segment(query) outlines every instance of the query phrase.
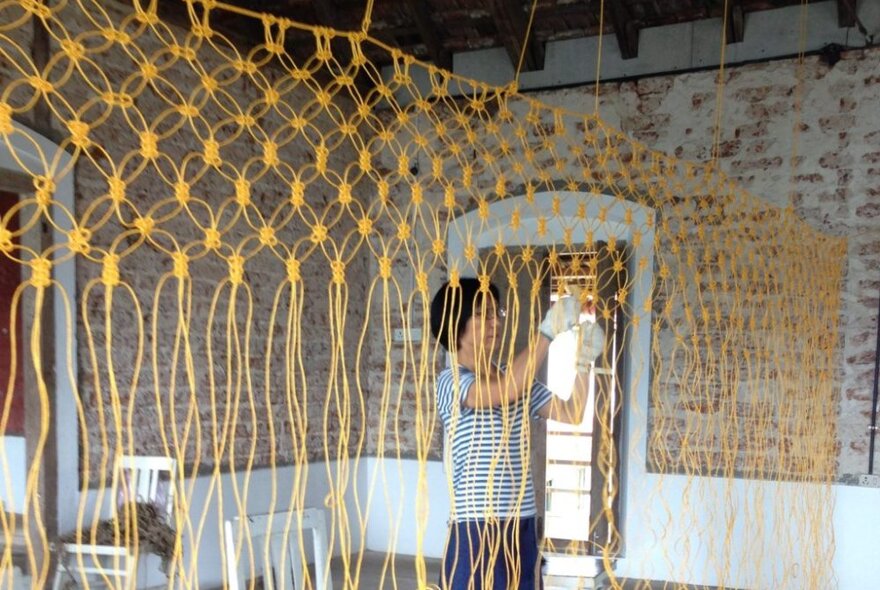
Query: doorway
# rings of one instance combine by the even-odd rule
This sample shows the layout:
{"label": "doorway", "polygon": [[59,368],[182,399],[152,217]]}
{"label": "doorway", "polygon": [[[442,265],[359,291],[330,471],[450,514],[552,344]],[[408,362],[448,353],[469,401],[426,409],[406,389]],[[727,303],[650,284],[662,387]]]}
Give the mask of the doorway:
{"label": "doorway", "polygon": [[[589,293],[596,306],[596,316],[587,319],[597,322],[606,332],[606,347],[590,368],[587,406],[581,423],[573,425],[548,420],[544,447],[545,547],[546,553],[579,556],[617,555],[621,546],[619,501],[622,489],[620,449],[623,430],[621,426],[623,393],[620,369],[623,363],[623,349],[620,345],[623,328],[620,295],[626,282],[625,248],[600,242],[592,248],[560,254],[550,266],[550,303],[574,287]],[[559,397],[567,397],[576,377],[575,365],[577,350],[576,334],[568,333],[557,338],[551,345],[548,360],[548,385]]]}

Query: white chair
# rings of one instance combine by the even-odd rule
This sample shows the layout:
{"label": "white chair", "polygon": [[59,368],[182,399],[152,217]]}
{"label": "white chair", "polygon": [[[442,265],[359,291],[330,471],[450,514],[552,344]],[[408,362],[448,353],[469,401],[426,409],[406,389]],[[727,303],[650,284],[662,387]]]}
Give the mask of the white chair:
{"label": "white chair", "polygon": [[229,590],[240,590],[247,587],[247,579],[253,580],[262,574],[263,588],[281,590],[305,590],[305,567],[299,539],[306,541],[308,532],[312,532],[315,564],[315,581],[310,587],[319,590],[332,590],[332,581],[329,568],[329,552],[325,514],[322,509],[310,508],[299,511],[292,511],[237,517],[225,522],[225,560]]}
{"label": "white chair", "polygon": [[[93,586],[92,580],[109,587],[122,589],[135,588],[138,557],[127,548],[110,545],[67,543],[60,547],[53,589],[62,590],[66,580],[75,580],[78,586],[87,581],[89,587]],[[111,519],[116,516],[120,507],[127,503],[153,504],[165,517],[167,523],[172,519],[174,486],[173,481],[177,462],[172,458],[152,456],[120,456],[116,461],[111,498],[115,500],[111,508]]]}
{"label": "white chair", "polygon": [[114,588],[120,590],[131,588],[136,573],[137,559],[127,548],[102,545],[74,544],[65,544],[60,559],[64,560],[63,564],[59,561],[53,586],[54,590],[62,590],[69,587],[71,582],[77,587],[93,588],[98,587]]}

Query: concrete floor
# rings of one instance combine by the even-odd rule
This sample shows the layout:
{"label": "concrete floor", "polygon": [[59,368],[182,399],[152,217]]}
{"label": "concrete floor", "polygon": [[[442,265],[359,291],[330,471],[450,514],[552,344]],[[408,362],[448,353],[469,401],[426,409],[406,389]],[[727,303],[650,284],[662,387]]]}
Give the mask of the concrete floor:
{"label": "concrete floor", "polygon": [[[420,588],[417,575],[415,557],[403,555],[393,555],[389,556],[383,553],[371,552],[365,552],[360,565],[359,574],[356,586],[353,578],[357,565],[354,561],[350,562],[349,567],[352,577],[346,586],[345,567],[341,558],[336,556],[331,562],[331,572],[334,590],[349,588],[400,590],[416,590]],[[426,578],[425,582],[430,586],[439,584],[441,563],[440,559],[433,559],[425,558]],[[352,561],[358,557],[352,556]]]}
{"label": "concrete floor", "polygon": [[[357,583],[349,579],[349,585],[345,586],[345,568],[340,557],[334,558],[331,563],[331,568],[334,590],[353,588],[368,590],[423,590],[426,586],[419,585],[416,573],[416,562],[414,557],[394,554],[392,563],[384,553],[365,552],[363,558]],[[590,590],[602,588],[602,585],[592,578],[555,575],[545,577],[544,590]],[[425,559],[426,575],[427,588],[439,588],[439,578],[441,567],[441,559]],[[355,564],[351,563],[349,567],[354,570]]]}
{"label": "concrete floor", "polygon": [[[331,572],[334,590],[350,589],[354,588],[368,590],[423,590],[427,588],[439,588],[439,579],[441,564],[440,559],[425,559],[426,579],[427,586],[419,584],[416,569],[416,559],[411,556],[399,555],[387,556],[383,553],[365,552],[358,571],[354,555],[347,568],[340,556],[331,560]],[[592,579],[556,576],[546,576],[544,590],[589,590],[603,587],[596,584]],[[12,590],[31,590],[31,578],[15,567]],[[347,570],[352,573],[348,581],[345,575]],[[355,582],[354,575],[355,571],[360,572]],[[154,586],[155,590],[167,587],[163,586]],[[316,579],[312,570],[312,580]]]}

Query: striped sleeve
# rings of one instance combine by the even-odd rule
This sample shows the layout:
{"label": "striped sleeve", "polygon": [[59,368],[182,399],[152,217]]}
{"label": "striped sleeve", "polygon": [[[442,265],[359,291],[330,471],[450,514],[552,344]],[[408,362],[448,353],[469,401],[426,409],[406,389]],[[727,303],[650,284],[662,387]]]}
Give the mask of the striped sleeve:
{"label": "striped sleeve", "polygon": [[437,382],[437,410],[441,419],[448,424],[455,413],[457,403],[462,412],[470,410],[462,405],[471,386],[475,381],[475,376],[471,371],[458,369],[458,380],[456,384],[456,372],[451,368],[447,368],[438,375]]}
{"label": "striped sleeve", "polygon": [[533,382],[530,393],[529,410],[529,415],[533,418],[540,418],[539,411],[551,401],[554,393],[545,385],[537,380]]}

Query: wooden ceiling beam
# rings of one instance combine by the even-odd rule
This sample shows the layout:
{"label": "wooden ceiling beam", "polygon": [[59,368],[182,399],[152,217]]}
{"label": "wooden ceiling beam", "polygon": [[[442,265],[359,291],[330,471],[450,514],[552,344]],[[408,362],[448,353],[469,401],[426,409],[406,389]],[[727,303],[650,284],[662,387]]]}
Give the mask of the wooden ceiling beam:
{"label": "wooden ceiling beam", "polygon": [[430,58],[436,66],[448,70],[452,70],[452,54],[444,48],[442,41],[439,36],[436,28],[430,17],[428,3],[424,0],[406,0],[406,4],[411,16],[415,23]]}
{"label": "wooden ceiling beam", "polygon": [[[341,26],[339,13],[333,0],[311,0],[320,26],[337,29]],[[345,68],[353,59],[353,50],[347,37],[336,37],[331,40],[332,51],[337,61]],[[355,77],[354,84],[363,96],[373,87],[373,83],[364,72],[360,71]],[[290,18],[295,19],[295,15],[289,14]]]}
{"label": "wooden ceiling beam", "polygon": [[741,43],[744,39],[744,11],[741,0],[727,0],[727,11],[726,20],[727,24],[726,41],[728,44],[735,43]]}
{"label": "wooden ceiling beam", "polygon": [[632,19],[626,6],[622,0],[608,0],[605,7],[610,10],[610,15],[613,29],[617,39],[621,55],[624,60],[636,58],[638,53],[639,28],[634,19]]}
{"label": "wooden ceiling beam", "polygon": [[[524,12],[522,3],[517,0],[489,0],[489,9],[498,28],[501,39],[514,67],[518,66],[523,48],[523,41],[526,37],[528,22],[528,15]],[[542,44],[535,41],[534,34],[529,34],[521,71],[534,71],[544,69],[544,48]]]}
{"label": "wooden ceiling beam", "polygon": [[854,27],[856,24],[856,8],[857,0],[837,0],[838,25],[845,28]]}
{"label": "wooden ceiling beam", "polygon": [[336,27],[338,23],[338,14],[332,0],[311,0],[320,25],[328,27]]}

